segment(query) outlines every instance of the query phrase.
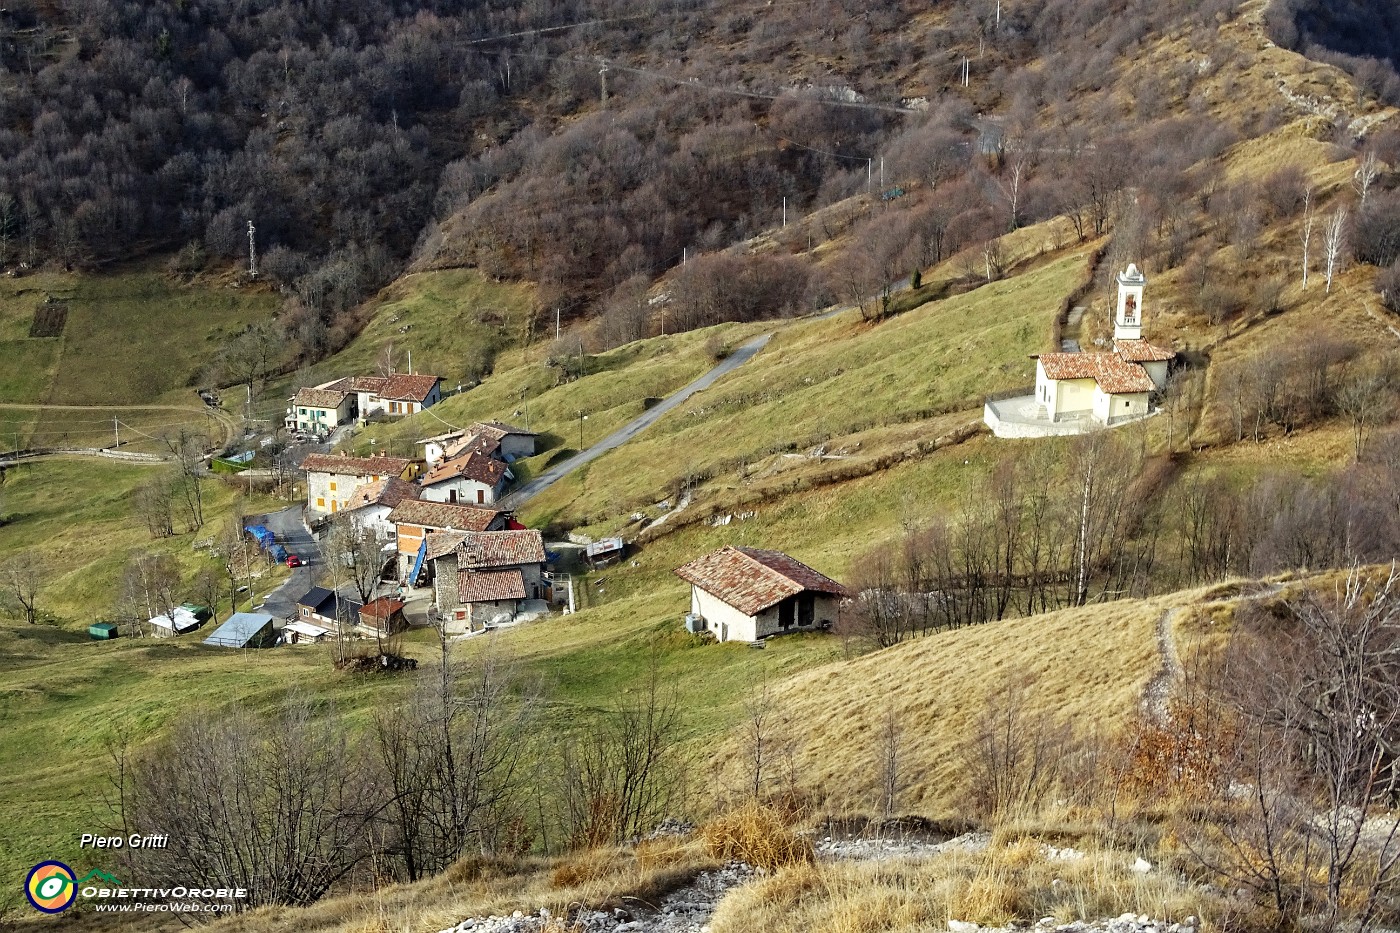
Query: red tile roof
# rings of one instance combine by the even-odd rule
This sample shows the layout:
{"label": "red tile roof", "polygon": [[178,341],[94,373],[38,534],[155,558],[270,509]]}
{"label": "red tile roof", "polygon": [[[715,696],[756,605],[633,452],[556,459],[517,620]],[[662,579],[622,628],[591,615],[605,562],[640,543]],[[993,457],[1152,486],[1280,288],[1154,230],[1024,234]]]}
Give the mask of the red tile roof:
{"label": "red tile roof", "polygon": [[789,597],[808,590],[842,596],[848,592],[842,585],[782,552],[744,547],[726,546],[678,568],[675,573],[683,579],[719,598],[745,614],[752,616]]}
{"label": "red tile roof", "polygon": [[361,617],[370,617],[378,619],[385,619],[404,609],[405,603],[399,600],[388,597],[380,597],[362,605],[360,612]]}
{"label": "red tile roof", "polygon": [[1141,364],[1126,361],[1111,353],[1059,353],[1041,354],[1039,360],[1048,378],[1056,380],[1094,379],[1102,391],[1108,394],[1124,394],[1153,391],[1154,385]]}
{"label": "red tile roof", "polygon": [[400,503],[388,516],[388,521],[395,524],[408,524],[444,530],[485,532],[501,513],[497,510],[485,507],[420,500],[408,500]]}
{"label": "red tile roof", "polygon": [[526,598],[522,572],[517,569],[502,571],[479,571],[465,570],[458,573],[458,593],[460,601],[465,604],[469,603]]}
{"label": "red tile roof", "polygon": [[544,563],[545,557],[541,533],[536,530],[517,531],[471,532],[465,535],[457,550],[459,568],[490,569]]}
{"label": "red tile roof", "polygon": [[495,457],[501,446],[501,438],[489,433],[472,433],[458,440],[451,442],[444,446],[443,463],[450,461],[471,453],[478,453],[486,456]]}
{"label": "red tile roof", "polygon": [[409,374],[395,374],[388,377],[378,393],[382,399],[421,402],[430,394],[440,381],[441,377],[433,375]]}
{"label": "red tile roof", "polygon": [[292,398],[292,403],[297,406],[331,409],[338,409],[347,396],[347,392],[332,388],[300,388]]}
{"label": "red tile roof", "polygon": [[306,456],[300,465],[300,469],[310,472],[320,472],[356,476],[400,476],[408,467],[412,461],[406,458],[390,457],[354,457],[312,453]]}
{"label": "red tile roof", "polygon": [[376,505],[384,505],[392,508],[407,500],[417,500],[420,491],[418,487],[395,476],[389,477],[356,487],[344,508],[350,510]]}
{"label": "red tile roof", "polygon": [[1145,340],[1137,339],[1135,340],[1115,340],[1115,351],[1119,357],[1128,362],[1159,362],[1168,361],[1176,357],[1176,351],[1156,346]]}
{"label": "red tile roof", "polygon": [[421,485],[428,486],[459,478],[464,478],[475,481],[494,487],[502,480],[507,468],[506,464],[489,456],[473,451],[461,457],[440,462],[422,478]]}

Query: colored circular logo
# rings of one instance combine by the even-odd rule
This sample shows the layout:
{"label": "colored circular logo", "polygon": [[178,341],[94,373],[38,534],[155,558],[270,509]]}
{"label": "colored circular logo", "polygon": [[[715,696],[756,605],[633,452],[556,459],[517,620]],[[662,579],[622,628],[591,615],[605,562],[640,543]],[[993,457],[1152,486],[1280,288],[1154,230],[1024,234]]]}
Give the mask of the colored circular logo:
{"label": "colored circular logo", "polygon": [[73,872],[66,864],[56,861],[47,861],[34,866],[27,876],[25,890],[27,899],[36,910],[51,914],[60,913],[72,905],[77,895],[76,879]]}

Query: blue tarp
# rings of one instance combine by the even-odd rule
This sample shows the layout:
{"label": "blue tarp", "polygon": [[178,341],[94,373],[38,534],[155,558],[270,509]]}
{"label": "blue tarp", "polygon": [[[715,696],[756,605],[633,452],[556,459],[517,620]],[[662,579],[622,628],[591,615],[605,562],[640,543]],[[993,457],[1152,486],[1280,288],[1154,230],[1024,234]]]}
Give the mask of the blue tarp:
{"label": "blue tarp", "polygon": [[425,535],[422,541],[410,574],[408,580],[409,586],[416,586],[425,559],[427,544],[427,535]]}
{"label": "blue tarp", "polygon": [[289,553],[281,544],[274,544],[269,549],[269,553],[273,560],[280,563],[286,561]]}
{"label": "blue tarp", "polygon": [[246,531],[256,539],[261,548],[266,549],[275,543],[275,534],[263,525],[254,525],[252,526],[247,526]]}

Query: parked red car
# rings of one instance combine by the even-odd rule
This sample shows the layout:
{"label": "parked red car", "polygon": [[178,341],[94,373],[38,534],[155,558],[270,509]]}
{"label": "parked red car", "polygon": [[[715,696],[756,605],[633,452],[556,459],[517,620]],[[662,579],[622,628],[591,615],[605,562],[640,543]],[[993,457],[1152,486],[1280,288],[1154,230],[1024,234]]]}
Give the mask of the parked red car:
{"label": "parked red car", "polygon": [[296,554],[289,554],[286,559],[286,565],[290,568],[295,568],[305,566],[305,561]]}

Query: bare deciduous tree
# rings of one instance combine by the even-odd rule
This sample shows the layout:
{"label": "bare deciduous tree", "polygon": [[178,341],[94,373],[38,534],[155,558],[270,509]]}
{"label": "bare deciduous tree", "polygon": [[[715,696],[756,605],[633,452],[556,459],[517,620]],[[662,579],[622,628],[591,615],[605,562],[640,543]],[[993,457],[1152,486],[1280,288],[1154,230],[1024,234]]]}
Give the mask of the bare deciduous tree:
{"label": "bare deciduous tree", "polygon": [[680,750],[681,708],[674,691],[664,686],[657,659],[653,658],[647,680],[635,701],[604,713],[585,733],[575,737],[564,747],[563,782],[565,836],[577,847],[623,842],[651,830],[677,803],[683,786]]}
{"label": "bare deciduous tree", "polygon": [[33,550],[17,553],[0,564],[0,603],[21,615],[27,623],[34,624],[37,619],[37,604],[39,591],[47,580],[48,569],[42,558]]}
{"label": "bare deciduous tree", "polygon": [[1381,173],[1380,163],[1374,150],[1368,150],[1358,159],[1358,165],[1353,175],[1353,185],[1360,199],[1360,208],[1365,209],[1367,197],[1376,180]]}
{"label": "bare deciduous tree", "polygon": [[388,797],[386,850],[401,862],[405,876],[411,881],[442,870],[471,851],[487,854],[497,850],[518,793],[517,770],[522,759],[522,739],[531,704],[513,695],[517,684],[511,670],[490,649],[465,662],[455,658],[445,648],[438,666],[423,673],[413,697],[401,707],[381,711],[374,720],[374,746],[380,779]]}
{"label": "bare deciduous tree", "polygon": [[365,759],[348,740],[346,728],[333,713],[319,710],[307,697],[294,697],[278,715],[264,719],[238,707],[203,714],[177,724],[167,737],[121,765],[120,814],[124,833],[168,833],[168,847],[122,849],[128,883],[161,887],[173,878],[219,879],[219,886],[246,888],[248,898],[226,901],[235,911],[268,905],[306,905],[320,898],[359,866],[371,852],[371,832],[383,806]]}
{"label": "bare deciduous tree", "polygon": [[1339,271],[1344,260],[1346,241],[1346,233],[1347,211],[1345,207],[1339,207],[1330,218],[1324,231],[1323,245],[1325,262],[1326,290],[1329,295],[1335,273]]}

